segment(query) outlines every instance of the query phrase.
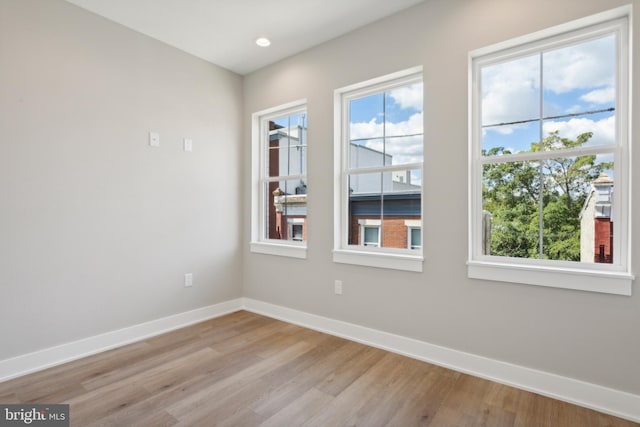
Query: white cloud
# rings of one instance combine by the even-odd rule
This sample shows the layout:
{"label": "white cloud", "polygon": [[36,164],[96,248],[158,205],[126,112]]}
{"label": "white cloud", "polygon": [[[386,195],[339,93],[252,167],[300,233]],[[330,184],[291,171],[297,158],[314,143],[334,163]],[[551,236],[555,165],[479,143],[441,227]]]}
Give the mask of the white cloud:
{"label": "white cloud", "polygon": [[615,101],[615,91],[613,87],[606,87],[608,88],[594,90],[585,94],[580,97],[581,100],[587,102],[594,104],[602,104],[609,103]]}
{"label": "white cloud", "polygon": [[614,35],[544,53],[544,88],[558,94],[565,93],[575,89],[597,88],[614,85],[615,69],[615,39]]}
{"label": "white cloud", "polygon": [[368,122],[359,122],[350,124],[350,137],[352,140],[357,139],[380,137],[383,135],[382,123],[377,123],[375,117]]}
{"label": "white cloud", "polygon": [[593,132],[593,137],[587,142],[587,146],[615,144],[615,115],[607,118],[596,121],[585,118],[574,118],[567,121],[545,122],[543,126],[544,134],[546,135],[554,131],[559,131],[559,136],[567,138],[574,139],[579,135],[586,132]]}
{"label": "white cloud", "polygon": [[[531,56],[512,61],[485,67],[482,71],[482,124],[487,125],[530,119],[539,115],[539,74],[537,65],[539,60],[538,56]],[[513,133],[513,126],[501,126],[488,129],[499,133],[508,134]]]}
{"label": "white cloud", "polygon": [[416,136],[402,139],[393,139],[387,140],[386,153],[393,155],[392,164],[396,165],[401,164],[417,163],[423,161],[423,136]]}
{"label": "white cloud", "polygon": [[412,108],[421,112],[423,108],[423,83],[418,83],[412,85],[406,86],[396,89],[390,91],[389,96],[394,99],[395,102],[399,104],[402,109]]}
{"label": "white cloud", "polygon": [[[367,147],[382,152],[385,148],[385,152],[393,156],[393,164],[403,164],[421,162],[423,158],[423,139],[422,135],[409,137],[395,138],[390,138],[386,140],[386,147],[382,146],[383,125],[373,119],[368,122],[352,123],[350,129],[350,135],[351,139],[379,138],[367,141],[363,144]],[[412,115],[407,121],[395,123],[391,122],[387,122],[386,127],[386,136],[393,136],[423,134],[423,112]]]}
{"label": "white cloud", "polygon": [[[419,133],[423,133],[423,113],[421,112],[411,115],[407,121],[394,123],[390,122],[386,122],[386,136],[407,135]],[[350,130],[350,135],[351,139],[357,139],[382,137],[383,133],[383,124],[375,121],[377,119],[373,119],[368,122],[351,123]]]}

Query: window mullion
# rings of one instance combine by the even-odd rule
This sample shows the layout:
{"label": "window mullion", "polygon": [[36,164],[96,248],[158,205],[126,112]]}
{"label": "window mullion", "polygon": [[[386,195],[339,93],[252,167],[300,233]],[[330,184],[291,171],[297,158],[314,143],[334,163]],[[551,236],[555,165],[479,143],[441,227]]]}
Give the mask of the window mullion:
{"label": "window mullion", "polygon": [[[379,247],[383,247],[385,243],[383,240],[383,236],[385,227],[384,222],[385,191],[384,186],[384,172],[380,172],[380,190],[381,194],[380,203],[380,213],[381,225],[379,229],[379,236],[378,240],[379,244]],[[387,166],[386,162],[387,144],[386,136],[387,118],[387,92],[385,91],[382,93],[383,99],[383,166]]]}
{"label": "window mullion", "polygon": [[[543,73],[544,61],[544,57],[543,53],[540,53],[539,58],[539,151],[543,152],[544,124],[543,118],[544,116],[544,78]],[[539,161],[539,177],[540,181],[539,198],[539,231],[538,229],[539,237],[539,259],[543,259],[544,244],[543,240],[544,218],[544,192],[545,188],[543,168],[543,161]]]}

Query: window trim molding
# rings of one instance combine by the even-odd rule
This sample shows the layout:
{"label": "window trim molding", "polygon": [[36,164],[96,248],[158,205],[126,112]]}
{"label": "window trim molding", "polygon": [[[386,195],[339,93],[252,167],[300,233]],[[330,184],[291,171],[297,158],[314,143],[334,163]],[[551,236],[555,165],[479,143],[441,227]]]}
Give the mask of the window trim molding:
{"label": "window trim molding", "polygon": [[[424,258],[421,249],[419,255],[409,253],[408,249],[379,248],[348,245],[348,227],[349,221],[347,209],[342,209],[348,201],[348,180],[344,179],[348,175],[348,145],[342,143],[348,134],[349,123],[348,109],[344,108],[345,103],[351,98],[371,95],[395,86],[402,86],[418,79],[423,79],[423,66],[416,66],[404,70],[371,79],[334,90],[334,240],[333,259],[334,263],[340,263],[417,272],[422,272]],[[424,187],[422,188],[421,212],[424,212]],[[399,169],[409,169],[413,165],[399,165]],[[424,160],[420,166],[423,171]],[[380,238],[382,233],[382,226],[380,232]],[[365,173],[364,170],[358,173]]]}
{"label": "window trim molding", "polygon": [[[307,111],[307,98],[297,100],[253,113],[251,117],[251,198],[251,229],[250,252],[303,259],[307,259],[307,242],[275,240],[264,238],[265,222],[263,212],[265,200],[261,187],[261,181],[266,169],[266,161],[261,132],[264,121],[284,115]],[[306,179],[308,180],[308,173]]]}
{"label": "window trim molding", "polygon": [[[631,49],[632,15],[632,5],[627,5],[475,50],[469,53],[468,68],[468,126],[469,130],[468,157],[468,252],[467,271],[470,278],[624,295],[631,295],[633,281],[631,243],[632,228],[631,219],[632,182],[631,178],[632,108],[631,98],[633,53]],[[480,152],[481,147],[479,77],[481,66],[540,51],[546,47],[560,45],[615,32],[618,38],[616,88],[616,131],[618,139],[615,145],[608,149],[615,155],[617,188],[625,197],[618,198],[619,208],[615,220],[619,225],[614,252],[622,254],[617,265],[593,265],[585,263],[513,258],[487,255],[482,255],[482,215],[475,214],[482,206],[481,169],[483,164]],[[523,155],[514,160],[524,160]],[[563,153],[554,152],[555,157]],[[573,151],[572,155],[582,155]]]}

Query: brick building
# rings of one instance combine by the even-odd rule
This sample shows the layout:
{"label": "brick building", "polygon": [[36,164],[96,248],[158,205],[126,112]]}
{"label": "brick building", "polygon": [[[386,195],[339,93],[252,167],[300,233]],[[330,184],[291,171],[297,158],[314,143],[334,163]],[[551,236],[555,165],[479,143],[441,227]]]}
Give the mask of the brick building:
{"label": "brick building", "polygon": [[614,226],[612,218],[612,210],[614,181],[606,174],[602,173],[592,184],[592,188],[588,195],[580,215],[581,227],[580,226],[581,262],[608,263],[613,263],[613,246]]}

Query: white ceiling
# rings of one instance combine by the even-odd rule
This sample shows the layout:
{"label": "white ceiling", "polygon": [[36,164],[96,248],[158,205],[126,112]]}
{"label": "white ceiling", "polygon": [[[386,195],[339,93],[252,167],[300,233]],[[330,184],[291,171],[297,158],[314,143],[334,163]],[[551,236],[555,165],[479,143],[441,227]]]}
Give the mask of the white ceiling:
{"label": "white ceiling", "polygon": [[[208,61],[241,74],[245,74],[314,46],[425,0],[66,0],[72,3]],[[273,42],[267,49],[256,46],[255,39],[264,35]]]}

